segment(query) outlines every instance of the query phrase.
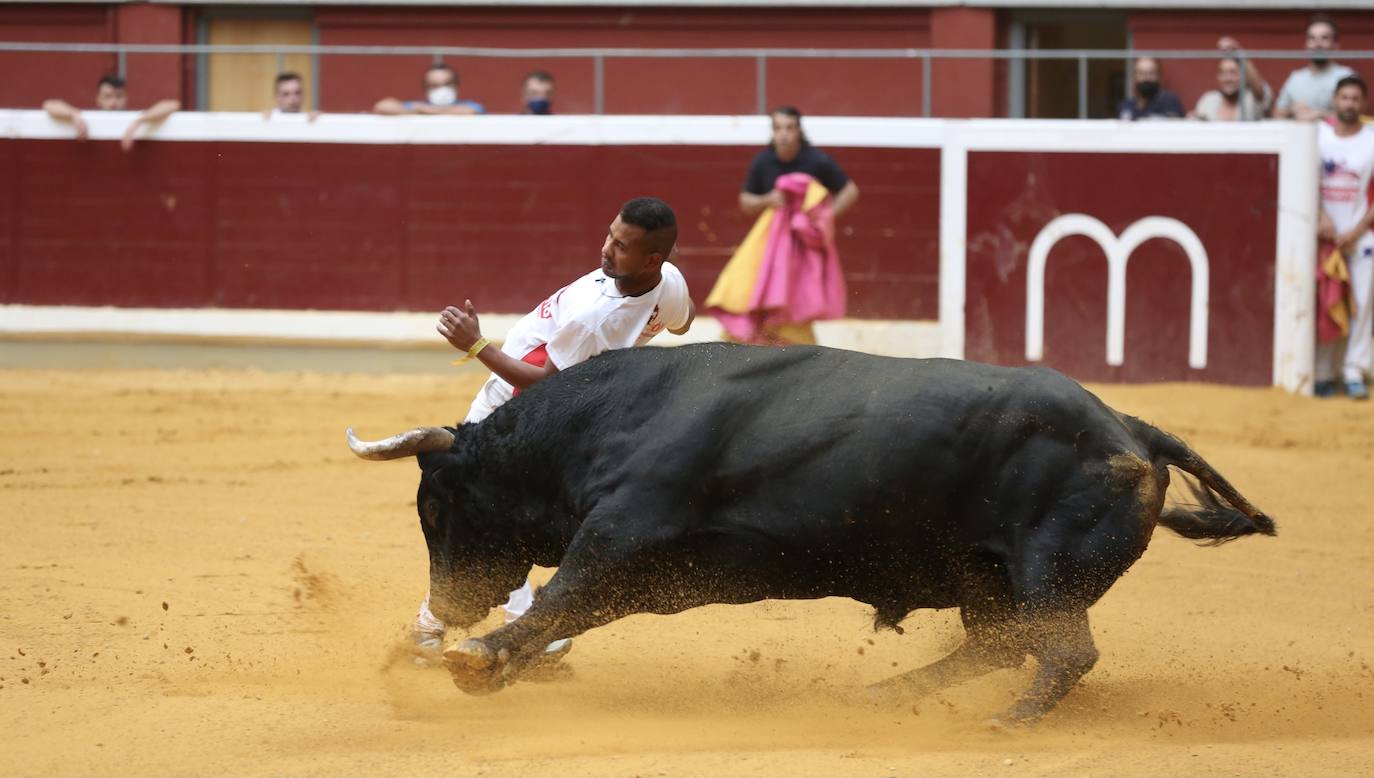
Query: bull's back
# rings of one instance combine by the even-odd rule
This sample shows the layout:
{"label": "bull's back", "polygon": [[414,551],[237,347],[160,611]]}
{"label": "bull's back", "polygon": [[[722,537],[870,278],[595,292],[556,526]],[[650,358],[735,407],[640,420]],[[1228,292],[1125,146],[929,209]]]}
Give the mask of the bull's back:
{"label": "bull's back", "polygon": [[891,358],[820,347],[769,348],[717,343],[666,349],[639,349],[608,353],[568,372],[581,386],[608,388],[594,393],[600,428],[611,431],[597,443],[605,454],[608,438],[619,451],[609,455],[660,463],[689,482],[700,481],[727,493],[794,504],[812,514],[850,510],[867,504],[940,506],[994,472],[1031,440],[1061,439],[1080,447],[1092,443],[1108,449],[1130,446],[1132,441],[1111,410],[1076,383],[1054,371],[1036,368],[1007,368],[956,360]]}

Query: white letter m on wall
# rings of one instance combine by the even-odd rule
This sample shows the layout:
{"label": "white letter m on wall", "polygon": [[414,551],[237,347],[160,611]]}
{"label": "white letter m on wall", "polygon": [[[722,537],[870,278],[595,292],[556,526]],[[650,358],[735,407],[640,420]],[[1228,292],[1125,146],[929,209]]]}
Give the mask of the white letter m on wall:
{"label": "white letter m on wall", "polygon": [[1112,366],[1121,366],[1124,360],[1126,285],[1126,268],[1131,254],[1142,242],[1157,237],[1171,239],[1183,248],[1191,268],[1191,291],[1188,366],[1198,370],[1206,367],[1209,275],[1209,260],[1201,242],[1189,227],[1176,219],[1154,216],[1142,218],[1129,226],[1118,237],[1101,221],[1085,214],[1062,214],[1045,226],[1032,242],[1028,258],[1026,314],[1026,359],[1033,362],[1042,361],[1044,354],[1045,269],[1050,251],[1063,237],[1082,235],[1092,239],[1104,250],[1108,264],[1108,288],[1106,362]]}

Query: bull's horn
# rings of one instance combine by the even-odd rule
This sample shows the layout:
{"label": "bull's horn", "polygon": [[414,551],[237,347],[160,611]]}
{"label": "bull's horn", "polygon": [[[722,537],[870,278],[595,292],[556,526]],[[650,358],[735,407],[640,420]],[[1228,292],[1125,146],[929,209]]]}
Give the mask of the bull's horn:
{"label": "bull's horn", "polygon": [[447,451],[453,444],[455,437],[451,431],[441,427],[422,427],[378,441],[362,441],[356,437],[352,428],[347,428],[347,438],[350,449],[360,458],[371,460],[388,460],[425,453]]}

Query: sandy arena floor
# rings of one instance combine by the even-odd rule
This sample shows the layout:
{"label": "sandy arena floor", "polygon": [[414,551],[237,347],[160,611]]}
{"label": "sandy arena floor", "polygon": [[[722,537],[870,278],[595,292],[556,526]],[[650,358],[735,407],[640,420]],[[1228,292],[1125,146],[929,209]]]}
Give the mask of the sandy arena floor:
{"label": "sandy arena floor", "polygon": [[672,617],[632,617],[576,639],[573,680],[555,685],[522,684],[487,699],[462,696],[442,670],[416,668],[397,646],[425,586],[427,562],[413,502],[417,471],[412,462],[372,463],[356,460],[343,445],[346,425],[373,437],[462,417],[481,374],[364,376],[224,370],[0,370],[0,603],[0,775],[945,776],[1355,776],[1374,772],[1374,406],[1208,386],[1099,387],[1107,402],[1181,434],[1280,524],[1279,538],[1248,538],[1220,548],[1198,548],[1161,530],[1147,554],[1091,613],[1103,660],[1052,716],[1030,731],[997,734],[980,725],[1026,686],[1029,671],[1003,672],[889,712],[837,702],[839,693],[934,659],[954,645],[960,632],[953,612],[913,613],[904,636],[872,633],[870,609],[846,600],[711,607]]}

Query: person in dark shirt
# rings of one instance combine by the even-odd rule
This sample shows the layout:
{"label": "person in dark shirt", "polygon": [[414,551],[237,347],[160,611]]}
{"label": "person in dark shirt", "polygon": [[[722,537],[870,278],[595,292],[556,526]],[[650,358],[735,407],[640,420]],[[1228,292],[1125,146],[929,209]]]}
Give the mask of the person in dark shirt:
{"label": "person in dark shirt", "polygon": [[768,207],[780,208],[783,204],[783,196],[775,189],[775,182],[782,175],[795,172],[806,173],[822,184],[833,195],[833,210],[837,216],[854,204],[859,194],[858,187],[829,155],[809,144],[801,127],[801,113],[796,107],[782,106],[772,112],[772,141],[769,147],[760,152],[751,162],[739,199],[739,207],[746,216],[756,216]]}
{"label": "person in dark shirt", "polygon": [[1161,70],[1158,61],[1151,57],[1139,57],[1134,61],[1133,72],[1134,96],[1122,101],[1119,108],[1119,119],[1132,121],[1149,118],[1183,118],[1186,113],[1180,100],[1173,92],[1161,88],[1160,80]]}

